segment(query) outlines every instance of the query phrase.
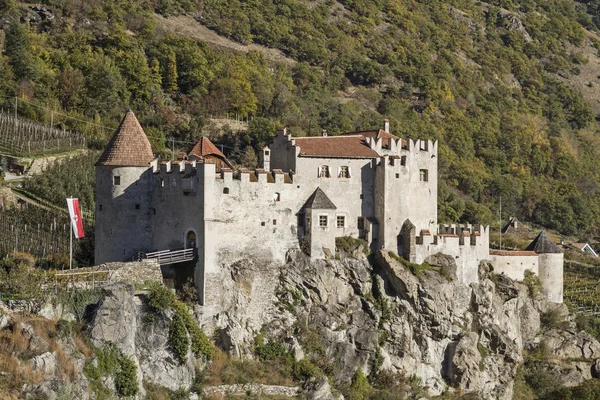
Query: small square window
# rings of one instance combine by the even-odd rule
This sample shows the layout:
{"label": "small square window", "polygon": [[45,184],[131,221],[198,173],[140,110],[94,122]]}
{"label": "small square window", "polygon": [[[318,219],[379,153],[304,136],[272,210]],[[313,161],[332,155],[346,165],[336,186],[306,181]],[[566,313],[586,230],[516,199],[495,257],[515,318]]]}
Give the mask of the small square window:
{"label": "small square window", "polygon": [[423,182],[427,182],[428,180],[428,170],[425,169],[421,169],[420,172],[420,181]]}
{"label": "small square window", "polygon": [[277,223],[276,219],[273,219],[272,221],[273,225],[276,225]]}
{"label": "small square window", "polygon": [[322,165],[319,170],[319,177],[330,177],[329,168],[327,165]]}
{"label": "small square window", "polygon": [[113,183],[116,187],[116,185],[120,185],[120,176],[114,176],[113,179]]}
{"label": "small square window", "polygon": [[177,182],[176,178],[172,178],[172,187],[176,187],[177,183]]}
{"label": "small square window", "polygon": [[428,149],[428,140],[420,140],[420,150],[425,151],[429,150]]}
{"label": "small square window", "polygon": [[227,187],[223,188],[223,194],[229,194],[229,189],[230,188]]}
{"label": "small square window", "polygon": [[364,198],[363,194],[360,194],[360,199],[363,199]]}
{"label": "small square window", "polygon": [[266,150],[264,154],[267,156],[271,155],[270,154],[270,151]]}
{"label": "small square window", "polygon": [[323,227],[327,227],[328,225],[328,217],[326,215],[323,215],[319,216],[319,226]]}
{"label": "small square window", "polygon": [[345,226],[345,216],[342,216],[338,215],[336,219],[336,224],[338,228],[344,228]]}
{"label": "small square window", "polygon": [[139,210],[140,208],[140,204],[136,204],[135,207],[136,210]]}
{"label": "small square window", "polygon": [[265,226],[266,225],[264,221],[262,223],[261,221],[261,226]]}
{"label": "small square window", "polygon": [[400,177],[399,173],[396,173],[395,175],[397,179]]}

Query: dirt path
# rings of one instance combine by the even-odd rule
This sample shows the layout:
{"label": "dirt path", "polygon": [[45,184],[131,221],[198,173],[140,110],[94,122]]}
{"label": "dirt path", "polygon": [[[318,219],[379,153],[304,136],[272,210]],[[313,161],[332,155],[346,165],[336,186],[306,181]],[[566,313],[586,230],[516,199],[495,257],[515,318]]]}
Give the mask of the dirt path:
{"label": "dirt path", "polygon": [[156,14],[154,16],[159,25],[167,31],[178,35],[200,40],[214,47],[228,49],[240,53],[246,53],[249,51],[254,50],[262,52],[269,61],[286,63],[292,65],[296,63],[296,61],[286,56],[279,50],[255,44],[243,45],[222,36],[203,25],[190,16],[174,16],[166,18],[160,15]]}

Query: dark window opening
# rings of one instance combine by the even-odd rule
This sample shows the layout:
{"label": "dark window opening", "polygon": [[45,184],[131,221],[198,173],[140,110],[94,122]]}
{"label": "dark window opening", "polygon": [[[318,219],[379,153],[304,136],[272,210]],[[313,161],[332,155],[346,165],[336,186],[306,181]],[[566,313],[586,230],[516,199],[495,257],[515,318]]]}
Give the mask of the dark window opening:
{"label": "dark window opening", "polygon": [[427,182],[428,180],[428,170],[425,169],[421,169],[420,172],[420,181],[423,182]]}
{"label": "dark window opening", "polygon": [[345,226],[345,216],[337,216],[337,227],[340,228],[344,228]]}
{"label": "dark window opening", "polygon": [[265,226],[265,222],[261,222],[261,226]]}
{"label": "dark window opening", "polygon": [[407,156],[403,155],[402,157],[401,155],[401,164],[402,166],[406,166],[406,162]]}
{"label": "dark window opening", "polygon": [[273,225],[276,225],[277,223],[276,219],[273,219],[272,221]]}
{"label": "dark window opening", "polygon": [[113,180],[114,185],[120,185],[121,181],[120,180],[120,176],[115,176],[114,175]]}
{"label": "dark window opening", "polygon": [[397,179],[400,177],[399,173],[396,173],[395,175]]}
{"label": "dark window opening", "polygon": [[320,215],[322,216],[319,216],[319,226],[323,227],[327,227],[328,225],[328,217],[324,215]]}
{"label": "dark window opening", "polygon": [[364,198],[363,194],[360,194],[360,199],[363,199]]}
{"label": "dark window opening", "polygon": [[428,140],[420,140],[420,150],[425,151],[429,150],[428,149]]}
{"label": "dark window opening", "polygon": [[102,211],[102,204],[99,205],[99,210]]}
{"label": "dark window opening", "polygon": [[139,210],[140,208],[140,204],[136,204],[135,207],[136,210]]}
{"label": "dark window opening", "polygon": [[365,228],[364,217],[358,217],[357,224],[358,229],[360,230],[364,230]]}
{"label": "dark window opening", "polygon": [[223,188],[223,194],[229,194],[229,189],[230,188],[227,187]]}

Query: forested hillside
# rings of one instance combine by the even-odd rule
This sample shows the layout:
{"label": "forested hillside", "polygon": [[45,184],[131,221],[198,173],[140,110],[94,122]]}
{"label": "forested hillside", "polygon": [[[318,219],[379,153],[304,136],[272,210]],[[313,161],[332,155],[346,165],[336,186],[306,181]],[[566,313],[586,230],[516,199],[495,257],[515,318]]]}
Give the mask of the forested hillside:
{"label": "forested hillside", "polygon": [[[236,161],[253,159],[242,155],[246,146],[257,148],[267,143],[276,126],[287,126],[293,135],[314,135],[326,128],[330,134],[382,126],[383,118],[389,118],[395,135],[440,139],[440,220],[494,223],[500,195],[505,218],[511,215],[581,238],[600,233],[600,171],[596,160],[600,150],[596,103],[589,103],[571,83],[600,48],[596,24],[600,24],[600,1],[545,0],[496,0],[491,2],[419,0],[247,0],[144,0],[42,1],[42,7],[0,0],[0,102],[9,109],[18,96],[20,114],[47,123],[51,115],[39,105],[76,118],[93,121],[96,125],[78,125],[65,117],[57,122],[95,137],[98,146],[111,132],[98,126],[114,127],[128,108],[134,109],[159,154],[164,148],[166,136],[178,139],[181,147],[204,134],[210,117],[229,113],[252,119],[246,133],[213,132],[213,139],[233,148],[229,155]],[[260,51],[238,52],[175,33],[156,16],[186,15],[224,37],[243,44],[254,43],[280,50],[291,60],[277,62]],[[585,84],[590,88],[600,84],[600,69]]]}

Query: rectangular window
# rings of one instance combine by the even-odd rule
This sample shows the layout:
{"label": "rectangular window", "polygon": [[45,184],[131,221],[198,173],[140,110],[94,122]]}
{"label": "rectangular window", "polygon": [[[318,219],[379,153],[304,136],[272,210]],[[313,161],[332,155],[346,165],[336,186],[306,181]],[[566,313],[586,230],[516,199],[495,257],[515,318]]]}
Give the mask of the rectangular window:
{"label": "rectangular window", "polygon": [[406,166],[406,162],[407,156],[403,155],[402,157],[401,155],[401,164],[402,166]]}
{"label": "rectangular window", "polygon": [[276,225],[277,224],[276,219],[273,219],[272,221],[273,225]]}
{"label": "rectangular window", "polygon": [[428,149],[428,140],[420,140],[420,150],[425,151],[429,150]]}
{"label": "rectangular window", "polygon": [[348,178],[350,177],[349,170],[348,166],[341,166],[340,169],[339,177],[342,178]]}
{"label": "rectangular window", "polygon": [[319,177],[330,177],[329,171],[329,167],[326,165],[322,165],[324,166],[319,167]]}
{"label": "rectangular window", "polygon": [[164,187],[164,178],[160,178],[160,179],[159,183],[160,187]]}
{"label": "rectangular window", "polygon": [[342,216],[338,215],[336,219],[336,224],[337,228],[344,228],[345,226],[345,216]]}
{"label": "rectangular window", "polygon": [[326,215],[323,215],[319,216],[319,226],[323,227],[327,227],[328,225],[328,217]]}
{"label": "rectangular window", "polygon": [[102,211],[102,204],[99,205],[99,210]]}
{"label": "rectangular window", "polygon": [[428,170],[425,169],[421,169],[420,172],[420,181],[423,182],[427,182],[428,180]]}
{"label": "rectangular window", "polygon": [[136,210],[139,210],[140,208],[140,204],[136,204],[135,207]]}
{"label": "rectangular window", "polygon": [[357,228],[360,230],[364,230],[365,228],[364,217],[358,217],[357,224]]}
{"label": "rectangular window", "polygon": [[114,185],[120,185],[120,176],[115,176],[114,175],[113,180]]}

